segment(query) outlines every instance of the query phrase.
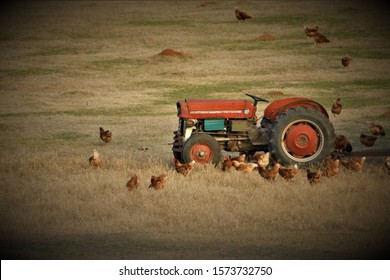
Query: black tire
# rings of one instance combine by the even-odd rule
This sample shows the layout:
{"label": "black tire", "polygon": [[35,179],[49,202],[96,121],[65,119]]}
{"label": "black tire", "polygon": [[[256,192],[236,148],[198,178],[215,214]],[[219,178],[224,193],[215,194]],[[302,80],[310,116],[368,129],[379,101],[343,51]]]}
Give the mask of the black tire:
{"label": "black tire", "polygon": [[212,163],[216,165],[220,162],[221,156],[220,146],[216,140],[211,136],[207,134],[194,134],[184,143],[182,153],[182,157],[183,163],[188,163],[194,160],[196,162],[205,164],[206,163]]}
{"label": "black tire", "polygon": [[261,121],[260,126],[263,128],[268,128],[270,124],[271,124],[269,120],[264,117],[263,117]]}
{"label": "black tire", "polygon": [[286,165],[296,164],[301,167],[307,167],[321,162],[334,151],[335,143],[335,134],[333,126],[326,115],[319,111],[313,108],[303,107],[295,107],[282,112],[272,124],[269,147],[273,158],[280,163]]}
{"label": "black tire", "polygon": [[173,152],[174,158],[180,161],[181,163],[182,161],[182,153],[178,152]]}

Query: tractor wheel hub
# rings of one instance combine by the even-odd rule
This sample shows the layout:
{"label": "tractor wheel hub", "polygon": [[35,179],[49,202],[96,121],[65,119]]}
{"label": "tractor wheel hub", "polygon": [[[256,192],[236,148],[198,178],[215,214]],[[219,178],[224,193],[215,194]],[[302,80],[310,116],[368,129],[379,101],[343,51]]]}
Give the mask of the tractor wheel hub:
{"label": "tractor wheel hub", "polygon": [[191,151],[191,158],[197,162],[204,163],[206,163],[210,161],[212,156],[212,152],[211,148],[207,145],[201,144],[195,144]]}
{"label": "tractor wheel hub", "polygon": [[286,147],[288,151],[289,151],[295,156],[299,157],[303,157],[313,155],[317,151],[319,139],[317,131],[313,127],[308,124],[304,123],[300,123],[295,125],[294,125],[289,128],[286,133],[286,137],[284,141]]}

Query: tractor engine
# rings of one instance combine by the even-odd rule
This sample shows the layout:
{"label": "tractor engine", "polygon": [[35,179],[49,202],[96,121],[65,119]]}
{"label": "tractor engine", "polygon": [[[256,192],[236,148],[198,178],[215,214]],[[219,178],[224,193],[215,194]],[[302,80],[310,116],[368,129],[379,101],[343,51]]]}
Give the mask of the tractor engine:
{"label": "tractor engine", "polygon": [[253,151],[259,150],[258,145],[268,145],[268,130],[259,128],[259,121],[256,115],[257,107],[249,101],[239,100],[202,100],[186,99],[186,101],[177,101],[177,109],[179,120],[178,129],[174,133],[174,137],[173,150],[175,157],[182,161],[190,157],[198,162],[209,162],[216,154],[220,155],[218,151],[213,151],[205,146],[197,145],[199,149],[196,147],[189,151],[192,155],[183,154],[184,145],[190,138],[195,136],[203,139],[207,142],[214,142],[213,147],[218,146],[218,150],[223,150],[233,152],[247,153]]}

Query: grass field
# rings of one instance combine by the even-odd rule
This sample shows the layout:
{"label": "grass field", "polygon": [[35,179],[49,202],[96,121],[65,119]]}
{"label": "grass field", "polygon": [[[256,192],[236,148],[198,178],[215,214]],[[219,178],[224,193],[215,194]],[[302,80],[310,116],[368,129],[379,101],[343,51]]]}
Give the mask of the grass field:
{"label": "grass field", "polygon": [[[383,125],[388,134],[378,140],[374,148],[390,148],[390,40],[390,24],[386,10],[379,5],[357,3],[352,1],[209,1],[201,7],[202,1],[20,1],[3,4],[0,13],[0,183],[1,259],[329,259],[383,259],[390,249],[388,238],[390,232],[389,179],[383,165],[383,157],[369,158],[363,172],[355,174],[343,169],[337,177],[324,178],[314,187],[308,183],[303,170],[292,182],[285,182],[280,178],[271,183],[262,179],[257,172],[246,175],[236,172],[225,172],[211,166],[198,166],[185,178],[173,169],[171,146],[173,131],[177,129],[176,101],[191,98],[244,99],[247,92],[271,100],[295,96],[310,97],[329,109],[334,99],[340,97],[344,107],[339,117],[329,116],[337,132],[350,138],[356,151],[364,148],[359,142],[360,132],[368,133],[368,122],[376,121]],[[332,42],[316,45],[302,32],[304,26],[317,26]],[[160,191],[148,189],[151,175],[168,172],[167,187]],[[133,192],[126,191],[126,183],[134,172],[139,175],[141,186]],[[97,170],[87,165],[94,148],[101,154],[102,166]],[[233,13],[236,5],[254,17],[246,22],[237,22]],[[99,126],[114,132],[112,142],[104,145],[99,136]],[[183,52],[184,57],[164,57],[157,55],[167,47]],[[346,53],[353,59],[348,69],[342,66],[340,60]],[[264,34],[273,34],[277,40],[263,42],[257,38]],[[258,116],[268,104],[258,104]]]}

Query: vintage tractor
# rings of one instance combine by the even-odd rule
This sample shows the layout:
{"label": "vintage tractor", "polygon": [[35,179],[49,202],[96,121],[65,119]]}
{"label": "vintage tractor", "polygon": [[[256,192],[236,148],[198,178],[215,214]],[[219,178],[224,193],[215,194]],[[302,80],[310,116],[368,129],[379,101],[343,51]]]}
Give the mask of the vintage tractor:
{"label": "vintage tractor", "polygon": [[177,102],[177,114],[179,119],[178,128],[174,133],[173,151],[174,157],[184,163],[195,161],[201,163],[209,163],[218,164],[222,157],[222,150],[229,152],[238,152],[242,154],[252,155],[259,151],[270,152],[273,159],[285,165],[297,164],[302,167],[321,162],[334,151],[335,139],[334,128],[324,107],[318,103],[308,98],[288,98],[277,100],[267,106],[262,117],[258,118],[256,112],[258,102],[269,102],[265,99],[249,94],[245,94],[253,99],[253,103],[245,100],[201,100],[189,99]]}

